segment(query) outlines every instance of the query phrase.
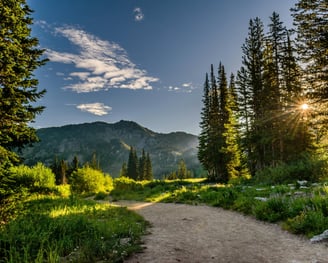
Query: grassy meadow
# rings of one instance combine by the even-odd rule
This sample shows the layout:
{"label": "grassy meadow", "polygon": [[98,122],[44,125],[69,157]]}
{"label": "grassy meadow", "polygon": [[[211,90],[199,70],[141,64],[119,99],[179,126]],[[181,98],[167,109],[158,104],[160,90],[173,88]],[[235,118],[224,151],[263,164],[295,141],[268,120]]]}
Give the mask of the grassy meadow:
{"label": "grassy meadow", "polygon": [[96,203],[95,201],[79,199],[71,197],[67,198],[55,196],[34,196],[29,198],[24,203],[24,211],[21,211],[19,216],[1,228],[0,235],[0,262],[20,263],[43,262],[53,263],[58,262],[122,262],[125,257],[134,252],[140,250],[140,237],[145,231],[147,224],[142,217],[130,211],[125,208],[115,207],[105,203]]}
{"label": "grassy meadow", "polygon": [[[97,188],[91,187],[91,192],[85,191],[81,193],[72,190],[70,185],[50,186],[46,190],[38,184],[37,188],[30,188],[30,192],[21,198],[17,209],[6,223],[0,225],[0,263],[60,262],[121,262],[129,255],[141,250],[141,236],[146,233],[148,223],[140,216],[135,213],[124,208],[115,206],[111,203],[120,200],[130,200],[156,202],[179,203],[194,205],[208,205],[237,211],[260,220],[278,224],[284,229],[296,234],[303,235],[310,238],[328,229],[328,182],[324,180],[314,183],[305,180],[278,184],[260,184],[255,180],[247,180],[226,184],[210,183],[202,179],[135,181],[125,177],[112,179],[109,190],[104,190],[103,186]],[[22,185],[31,181],[24,178]],[[108,185],[106,179],[104,184]]]}

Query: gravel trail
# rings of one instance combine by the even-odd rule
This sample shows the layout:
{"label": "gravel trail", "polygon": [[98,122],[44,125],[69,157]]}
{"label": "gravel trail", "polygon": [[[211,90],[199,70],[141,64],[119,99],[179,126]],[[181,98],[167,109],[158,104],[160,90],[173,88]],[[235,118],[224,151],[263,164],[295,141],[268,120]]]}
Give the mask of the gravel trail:
{"label": "gravel trail", "polygon": [[180,204],[148,203],[123,201],[116,204],[128,207],[141,215],[151,223],[150,234],[143,236],[144,252],[136,254],[127,259],[124,263],[174,263],[178,262],[195,263],[224,263],[228,262],[235,263],[306,263],[328,263],[328,246],[322,243],[312,244],[307,239],[287,233],[281,229],[278,225],[261,222],[235,212],[207,206],[193,206]]}

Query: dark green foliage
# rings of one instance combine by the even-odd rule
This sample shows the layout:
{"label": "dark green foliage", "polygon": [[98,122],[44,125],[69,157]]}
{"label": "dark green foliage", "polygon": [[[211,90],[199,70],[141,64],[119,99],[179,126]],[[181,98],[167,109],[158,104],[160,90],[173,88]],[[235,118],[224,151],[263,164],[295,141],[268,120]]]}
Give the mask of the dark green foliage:
{"label": "dark green foliage", "polygon": [[127,167],[125,167],[126,163],[123,163],[121,171],[121,176],[124,177],[128,177],[134,180],[140,180],[138,181],[147,180],[152,180],[153,178],[152,166],[149,153],[146,154],[146,153],[143,148],[142,153],[142,155],[139,159],[135,148],[131,147],[128,160]]}
{"label": "dark green foliage", "polygon": [[284,200],[281,198],[272,198],[265,202],[259,201],[257,205],[254,207],[253,212],[256,218],[260,220],[266,221],[273,222],[281,221],[286,219],[288,215],[288,205],[289,205],[288,201]]}
{"label": "dark green foliage", "polygon": [[201,129],[201,133],[199,137],[198,156],[199,160],[208,174],[208,179],[211,181],[227,183],[231,179],[236,178],[242,175],[241,154],[238,142],[239,135],[238,135],[236,114],[237,108],[236,95],[233,76],[230,79],[230,84],[229,89],[224,67],[220,62],[218,73],[218,80],[216,81],[214,74],[213,65],[211,66],[210,81],[206,73],[205,85],[204,83],[203,107],[201,115],[202,120],[200,124]]}
{"label": "dark green foliage", "polygon": [[165,176],[165,179],[170,180],[174,180],[178,179],[182,180],[183,179],[192,178],[193,176],[193,175],[192,171],[188,170],[185,163],[183,159],[181,159],[178,164],[178,169]]}
{"label": "dark green foliage", "polygon": [[130,150],[127,167],[127,177],[131,178],[132,179],[137,180],[139,176],[138,161],[138,159],[136,151],[132,146],[130,149]]}
{"label": "dark green foliage", "polygon": [[0,12],[1,16],[0,25],[0,114],[0,165],[4,165],[5,161],[13,162],[17,161],[17,156],[13,151],[16,147],[20,148],[37,140],[36,134],[34,129],[28,126],[29,122],[33,121],[37,114],[42,113],[43,107],[32,105],[43,96],[44,91],[37,91],[38,80],[34,78],[33,71],[45,63],[47,61],[40,58],[45,51],[38,49],[38,40],[31,36],[31,32],[32,18],[30,17],[31,11],[25,0],[7,0],[0,3]]}
{"label": "dark green foliage", "polygon": [[287,164],[283,163],[274,167],[267,167],[262,170],[257,172],[254,178],[253,178],[255,182],[269,184],[279,184],[288,182],[292,182],[296,180],[306,180],[312,182],[316,182],[322,179],[327,179],[327,159],[323,158],[318,155],[313,155],[305,154],[298,159],[294,161]]}

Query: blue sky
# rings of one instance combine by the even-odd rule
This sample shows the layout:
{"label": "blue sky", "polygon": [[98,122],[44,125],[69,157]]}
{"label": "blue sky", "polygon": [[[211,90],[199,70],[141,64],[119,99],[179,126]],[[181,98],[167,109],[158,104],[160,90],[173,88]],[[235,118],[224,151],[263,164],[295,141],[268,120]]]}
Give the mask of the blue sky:
{"label": "blue sky", "polygon": [[273,12],[277,12],[287,28],[291,28],[292,24],[289,8],[294,6],[296,0],[97,0],[93,1],[87,0],[26,0],[33,11],[34,22],[32,34],[39,38],[40,46],[47,50],[45,54],[51,61],[34,73],[39,80],[39,87],[48,91],[39,103],[47,107],[45,111],[37,117],[33,126],[39,128],[98,121],[113,123],[122,120],[132,120],[154,131],[164,133],[176,131],[183,131],[197,135],[199,131],[200,113],[202,105],[203,85],[205,74],[213,63],[216,68],[221,60],[228,74],[235,73],[241,67],[241,47],[247,35],[249,19],[259,16],[266,27]]}

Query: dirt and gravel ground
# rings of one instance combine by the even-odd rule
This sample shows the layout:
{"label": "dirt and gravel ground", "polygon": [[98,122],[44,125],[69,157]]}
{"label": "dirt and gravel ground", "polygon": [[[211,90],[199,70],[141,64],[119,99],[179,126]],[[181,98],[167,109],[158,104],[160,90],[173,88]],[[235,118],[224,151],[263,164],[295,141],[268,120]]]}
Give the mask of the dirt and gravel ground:
{"label": "dirt and gravel ground", "polygon": [[241,263],[264,263],[268,262],[277,263],[328,263],[328,245],[320,243],[311,244],[309,240],[285,232],[277,225],[264,223],[231,211],[205,206],[193,206],[178,204],[127,202],[119,202],[119,204],[135,211],[140,214],[151,223],[150,234],[144,236],[144,252],[133,255],[124,262],[129,263],[169,263],[178,262],[195,263],[222,262]]}

